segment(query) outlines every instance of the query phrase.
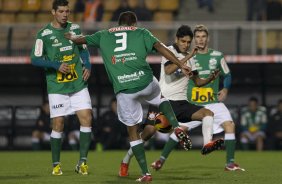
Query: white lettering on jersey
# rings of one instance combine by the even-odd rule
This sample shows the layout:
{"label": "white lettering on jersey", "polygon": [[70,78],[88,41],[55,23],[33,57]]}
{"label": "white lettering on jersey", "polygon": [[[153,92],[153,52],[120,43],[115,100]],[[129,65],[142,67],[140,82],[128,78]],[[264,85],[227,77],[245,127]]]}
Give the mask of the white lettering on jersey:
{"label": "white lettering on jersey", "polygon": [[230,71],[228,66],[224,58],[222,58],[220,62],[221,62],[221,66],[225,74],[229,73]]}
{"label": "white lettering on jersey", "polygon": [[37,39],[35,43],[34,55],[37,57],[41,57],[43,52],[43,41],[41,39]]}
{"label": "white lettering on jersey", "polygon": [[120,33],[115,33],[116,38],[117,37],[121,37],[121,39],[117,39],[116,42],[116,44],[121,44],[121,46],[115,48],[114,51],[115,52],[122,51],[126,50],[127,46],[127,34],[126,32],[122,32]]}
{"label": "white lettering on jersey", "polygon": [[80,28],[78,24],[72,24],[70,28],[70,30],[79,29]]}
{"label": "white lettering on jersey", "polygon": [[222,54],[222,53],[218,51],[214,51],[209,55],[214,56],[221,56]]}
{"label": "white lettering on jersey", "polygon": [[72,46],[68,46],[64,47],[61,47],[60,50],[61,52],[69,50],[73,49],[72,48]]}
{"label": "white lettering on jersey", "polygon": [[43,30],[43,32],[41,34],[42,37],[53,33],[52,30],[48,29],[47,29]]}

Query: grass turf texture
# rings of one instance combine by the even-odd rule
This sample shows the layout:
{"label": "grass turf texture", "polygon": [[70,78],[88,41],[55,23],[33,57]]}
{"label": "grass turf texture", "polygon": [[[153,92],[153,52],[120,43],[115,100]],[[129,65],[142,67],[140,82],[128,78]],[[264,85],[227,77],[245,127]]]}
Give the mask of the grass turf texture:
{"label": "grass turf texture", "polygon": [[[175,184],[180,184],[185,183],[194,184],[227,184],[237,183],[247,184],[251,183],[258,184],[263,184],[267,183],[276,184],[281,183],[282,169],[281,165],[282,161],[281,152],[237,152],[236,157],[236,161],[247,171],[243,172],[224,172],[225,156],[225,151],[217,151],[206,156],[202,156],[199,151],[173,151],[170,157],[166,162],[164,167],[158,172],[151,170],[154,184]],[[54,183],[65,184],[90,183],[97,184],[118,183],[135,183],[134,180],[140,176],[140,171],[135,158],[133,158],[130,167],[129,177],[125,178],[120,178],[117,176],[121,160],[126,151],[90,152],[88,162],[90,175],[86,176],[79,175],[74,172],[74,168],[78,158],[78,152],[62,152],[61,157],[63,176],[52,176],[51,156],[50,152],[2,152],[0,154],[0,184],[50,184]],[[146,151],[148,165],[158,158],[161,153],[158,151]]]}

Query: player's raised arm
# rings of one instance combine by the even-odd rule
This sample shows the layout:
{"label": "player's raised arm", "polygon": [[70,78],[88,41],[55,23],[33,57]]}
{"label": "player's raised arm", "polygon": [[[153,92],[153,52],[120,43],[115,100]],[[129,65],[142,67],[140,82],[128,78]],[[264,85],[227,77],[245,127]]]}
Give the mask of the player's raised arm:
{"label": "player's raised arm", "polygon": [[161,43],[160,42],[156,42],[154,45],[154,48],[161,54],[170,61],[177,65],[182,71],[186,76],[190,76],[189,75],[191,71],[190,67],[187,66],[180,62],[172,52],[166,47]]}
{"label": "player's raised arm", "polygon": [[191,78],[194,82],[197,87],[201,87],[209,83],[218,77],[220,73],[220,70],[216,69],[218,70],[214,70],[209,76],[209,77],[204,79],[199,77],[198,75],[198,71],[192,71],[193,75]]}
{"label": "player's raised arm", "polygon": [[72,41],[76,44],[80,45],[81,44],[86,44],[86,41],[85,36],[81,35],[75,35],[70,32],[68,32],[64,34],[64,37]]}

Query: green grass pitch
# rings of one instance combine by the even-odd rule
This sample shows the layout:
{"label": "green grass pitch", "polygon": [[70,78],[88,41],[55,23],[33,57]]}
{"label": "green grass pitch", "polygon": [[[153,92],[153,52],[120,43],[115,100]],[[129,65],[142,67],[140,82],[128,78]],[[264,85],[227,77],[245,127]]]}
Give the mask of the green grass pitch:
{"label": "green grass pitch", "polygon": [[[202,156],[199,151],[174,151],[166,162],[164,167],[159,171],[151,171],[154,184],[234,184],[232,183],[240,184],[282,184],[282,152],[236,152],[236,161],[247,171],[243,172],[223,172],[225,161],[225,151],[217,151],[206,156]],[[119,178],[117,175],[120,163],[125,151],[90,152],[88,162],[90,175],[86,176],[79,175],[74,172],[74,167],[78,158],[78,152],[61,152],[61,159],[63,172],[63,176],[51,176],[51,152],[8,152],[2,151],[0,154],[0,184],[76,184],[80,183],[91,184],[112,184],[135,183],[135,179],[141,175],[135,158],[133,158],[130,167],[130,176],[126,178]],[[148,165],[160,156],[160,151],[146,151]]]}

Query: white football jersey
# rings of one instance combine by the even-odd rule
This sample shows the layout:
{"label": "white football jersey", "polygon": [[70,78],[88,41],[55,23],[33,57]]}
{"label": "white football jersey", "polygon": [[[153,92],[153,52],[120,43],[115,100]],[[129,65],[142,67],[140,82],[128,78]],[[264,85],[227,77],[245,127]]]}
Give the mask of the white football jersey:
{"label": "white football jersey", "polygon": [[[171,62],[164,57],[162,57],[161,67],[160,78],[159,82],[162,94],[166,99],[175,101],[178,100],[187,100],[187,89],[189,78],[184,75],[181,70],[181,69],[176,70],[175,72],[169,75],[165,74],[165,69],[164,71],[165,65],[167,62]],[[172,51],[175,56],[180,60],[184,58],[186,56],[179,52],[178,52],[176,48],[173,45],[168,47],[169,50]],[[191,67],[190,61],[187,61],[187,66]],[[191,65],[193,66],[192,71],[196,70],[195,65]]]}

